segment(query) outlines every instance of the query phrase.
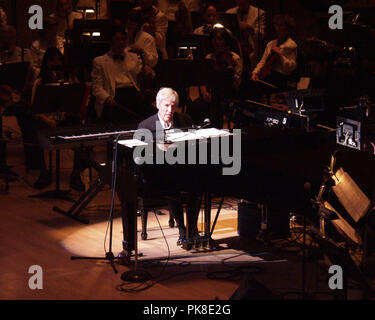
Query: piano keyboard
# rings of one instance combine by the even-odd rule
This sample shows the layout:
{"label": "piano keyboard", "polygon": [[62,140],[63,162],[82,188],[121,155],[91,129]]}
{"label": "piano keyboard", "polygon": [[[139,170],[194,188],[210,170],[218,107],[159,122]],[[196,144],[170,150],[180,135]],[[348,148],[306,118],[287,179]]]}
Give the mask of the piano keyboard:
{"label": "piano keyboard", "polygon": [[120,130],[122,131],[104,132],[102,133],[100,132],[92,134],[72,135],[59,135],[54,138],[67,141],[72,141],[89,140],[93,139],[93,140],[97,139],[99,140],[104,139],[108,139],[112,137],[120,135],[123,136],[120,138],[124,138],[126,136],[133,136],[135,132],[136,131],[130,130],[132,131],[128,131]]}
{"label": "piano keyboard", "polygon": [[52,149],[72,148],[82,146],[82,145],[89,146],[105,142],[114,137],[121,135],[121,139],[132,138],[134,134],[135,130],[129,130],[129,126],[110,126],[88,126],[57,128],[53,129],[49,128],[39,132],[39,143],[43,148]]}

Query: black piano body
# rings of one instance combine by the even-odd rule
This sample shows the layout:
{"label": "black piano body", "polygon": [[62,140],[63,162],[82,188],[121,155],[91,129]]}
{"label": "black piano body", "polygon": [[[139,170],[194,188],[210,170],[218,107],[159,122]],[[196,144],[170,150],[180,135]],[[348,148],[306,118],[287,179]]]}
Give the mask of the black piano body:
{"label": "black piano body", "polygon": [[[313,188],[318,189],[320,184],[322,175],[329,162],[329,158],[335,148],[335,133],[318,131],[310,132],[304,130],[289,128],[249,127],[241,131],[241,169],[239,173],[234,175],[223,175],[223,168],[228,167],[228,163],[221,162],[212,165],[209,158],[206,164],[154,164],[135,165],[131,150],[121,147],[120,157],[125,168],[125,174],[118,180],[120,185],[118,191],[121,195],[124,223],[130,235],[123,234],[129,243],[134,236],[133,227],[128,226],[130,220],[133,225],[137,205],[135,199],[139,197],[169,197],[181,193],[195,192],[202,194],[204,199],[209,199],[213,196],[240,198],[269,205],[281,207],[289,213],[295,210],[305,210],[309,204],[306,195],[305,183],[310,182]],[[210,235],[211,212],[205,212],[205,236]],[[134,204],[130,204],[130,196],[125,193],[126,188],[133,198]],[[210,156],[211,142],[209,138],[207,142]],[[205,210],[210,211],[210,206],[205,202]],[[231,147],[234,140],[232,135],[229,140]],[[154,150],[158,147],[154,141]],[[131,213],[126,211],[130,209]]]}

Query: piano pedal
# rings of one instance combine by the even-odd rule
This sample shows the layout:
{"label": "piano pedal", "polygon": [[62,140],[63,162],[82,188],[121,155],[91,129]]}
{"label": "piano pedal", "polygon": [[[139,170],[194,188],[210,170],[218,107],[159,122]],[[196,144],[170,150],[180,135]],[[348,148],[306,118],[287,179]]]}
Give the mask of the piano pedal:
{"label": "piano pedal", "polygon": [[185,241],[184,241],[181,247],[183,249],[187,251],[190,251],[193,247],[193,243],[191,241],[187,240]]}

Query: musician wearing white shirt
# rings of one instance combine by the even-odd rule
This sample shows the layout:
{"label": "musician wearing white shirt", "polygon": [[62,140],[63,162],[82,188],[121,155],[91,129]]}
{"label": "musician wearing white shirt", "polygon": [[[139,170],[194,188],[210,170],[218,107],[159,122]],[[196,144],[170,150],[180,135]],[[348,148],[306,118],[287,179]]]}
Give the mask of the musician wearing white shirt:
{"label": "musician wearing white shirt", "polygon": [[17,35],[16,29],[14,27],[7,25],[7,26],[0,28],[0,62],[13,63],[22,62],[24,59],[24,54],[22,49],[16,45]]}
{"label": "musician wearing white shirt", "polygon": [[237,0],[237,6],[226,11],[226,13],[231,14],[236,14],[238,18],[240,30],[240,40],[242,47],[244,61],[245,65],[247,56],[250,60],[251,66],[253,66],[259,61],[261,53],[261,43],[264,36],[265,30],[265,12],[261,9],[251,5],[251,0]]}
{"label": "musician wearing white shirt", "polygon": [[[199,27],[194,30],[194,34],[199,35],[205,35],[209,36],[212,31],[213,31],[214,27],[218,22],[217,18],[218,18],[217,14],[217,10],[214,4],[209,4],[206,8],[204,12],[204,18],[205,24]],[[228,33],[232,36],[232,32],[229,29],[225,28]]]}
{"label": "musician wearing white shirt", "polygon": [[199,12],[201,9],[201,1],[199,0],[159,0],[157,1],[159,9],[162,10],[166,15],[169,21],[175,21],[175,13],[178,9],[178,2],[182,1],[186,7],[189,12]]}
{"label": "musician wearing white shirt", "polygon": [[[137,10],[131,10],[128,14],[126,23],[127,39],[127,47],[130,47],[131,51],[138,54],[142,57],[144,63],[147,67],[151,69],[155,67],[158,61],[158,55],[156,46],[154,38],[149,34],[141,29],[142,25],[142,19],[141,12]],[[149,72],[153,72],[150,69]]]}
{"label": "musician wearing white shirt", "polygon": [[57,48],[64,54],[65,50],[65,46],[68,39],[67,36],[69,31],[73,30],[74,20],[78,19],[78,20],[83,18],[82,14],[74,11],[73,10],[72,0],[58,0],[56,9],[56,13],[50,15],[50,18],[56,20],[58,25],[57,30],[57,37],[56,35],[57,43]]}
{"label": "musician wearing white shirt", "polygon": [[163,59],[167,59],[168,57],[166,49],[166,37],[168,26],[168,20],[165,14],[155,6],[153,4],[153,0],[139,0],[139,6],[134,8],[134,10],[141,11],[144,20],[143,24],[142,29],[154,37],[157,48],[161,53]]}
{"label": "musician wearing white shirt", "polygon": [[274,18],[274,25],[277,36],[277,38],[269,42],[266,47],[265,51],[261,60],[253,71],[252,76],[252,81],[257,81],[260,79],[267,80],[281,88],[285,88],[287,79],[297,68],[297,58],[298,50],[297,45],[290,36],[291,33],[294,27],[294,20],[290,17],[286,15],[276,15]]}
{"label": "musician wearing white shirt", "polygon": [[95,58],[93,62],[92,81],[93,93],[96,99],[95,107],[98,118],[104,121],[111,121],[122,122],[133,119],[143,119],[153,113],[152,107],[146,104],[142,101],[139,84],[137,79],[143,68],[142,61],[139,55],[132,52],[129,48],[125,49],[126,45],[126,33],[121,26],[115,26],[111,32],[110,51],[105,55]]}

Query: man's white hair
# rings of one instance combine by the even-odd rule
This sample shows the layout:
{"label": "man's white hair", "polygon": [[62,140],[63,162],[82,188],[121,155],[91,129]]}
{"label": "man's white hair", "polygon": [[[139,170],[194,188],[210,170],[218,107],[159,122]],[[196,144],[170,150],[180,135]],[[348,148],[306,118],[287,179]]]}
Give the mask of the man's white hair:
{"label": "man's white hair", "polygon": [[179,97],[177,92],[171,88],[161,88],[158,93],[156,98],[156,102],[158,109],[159,107],[163,101],[170,100],[174,101],[178,106],[179,102]]}

